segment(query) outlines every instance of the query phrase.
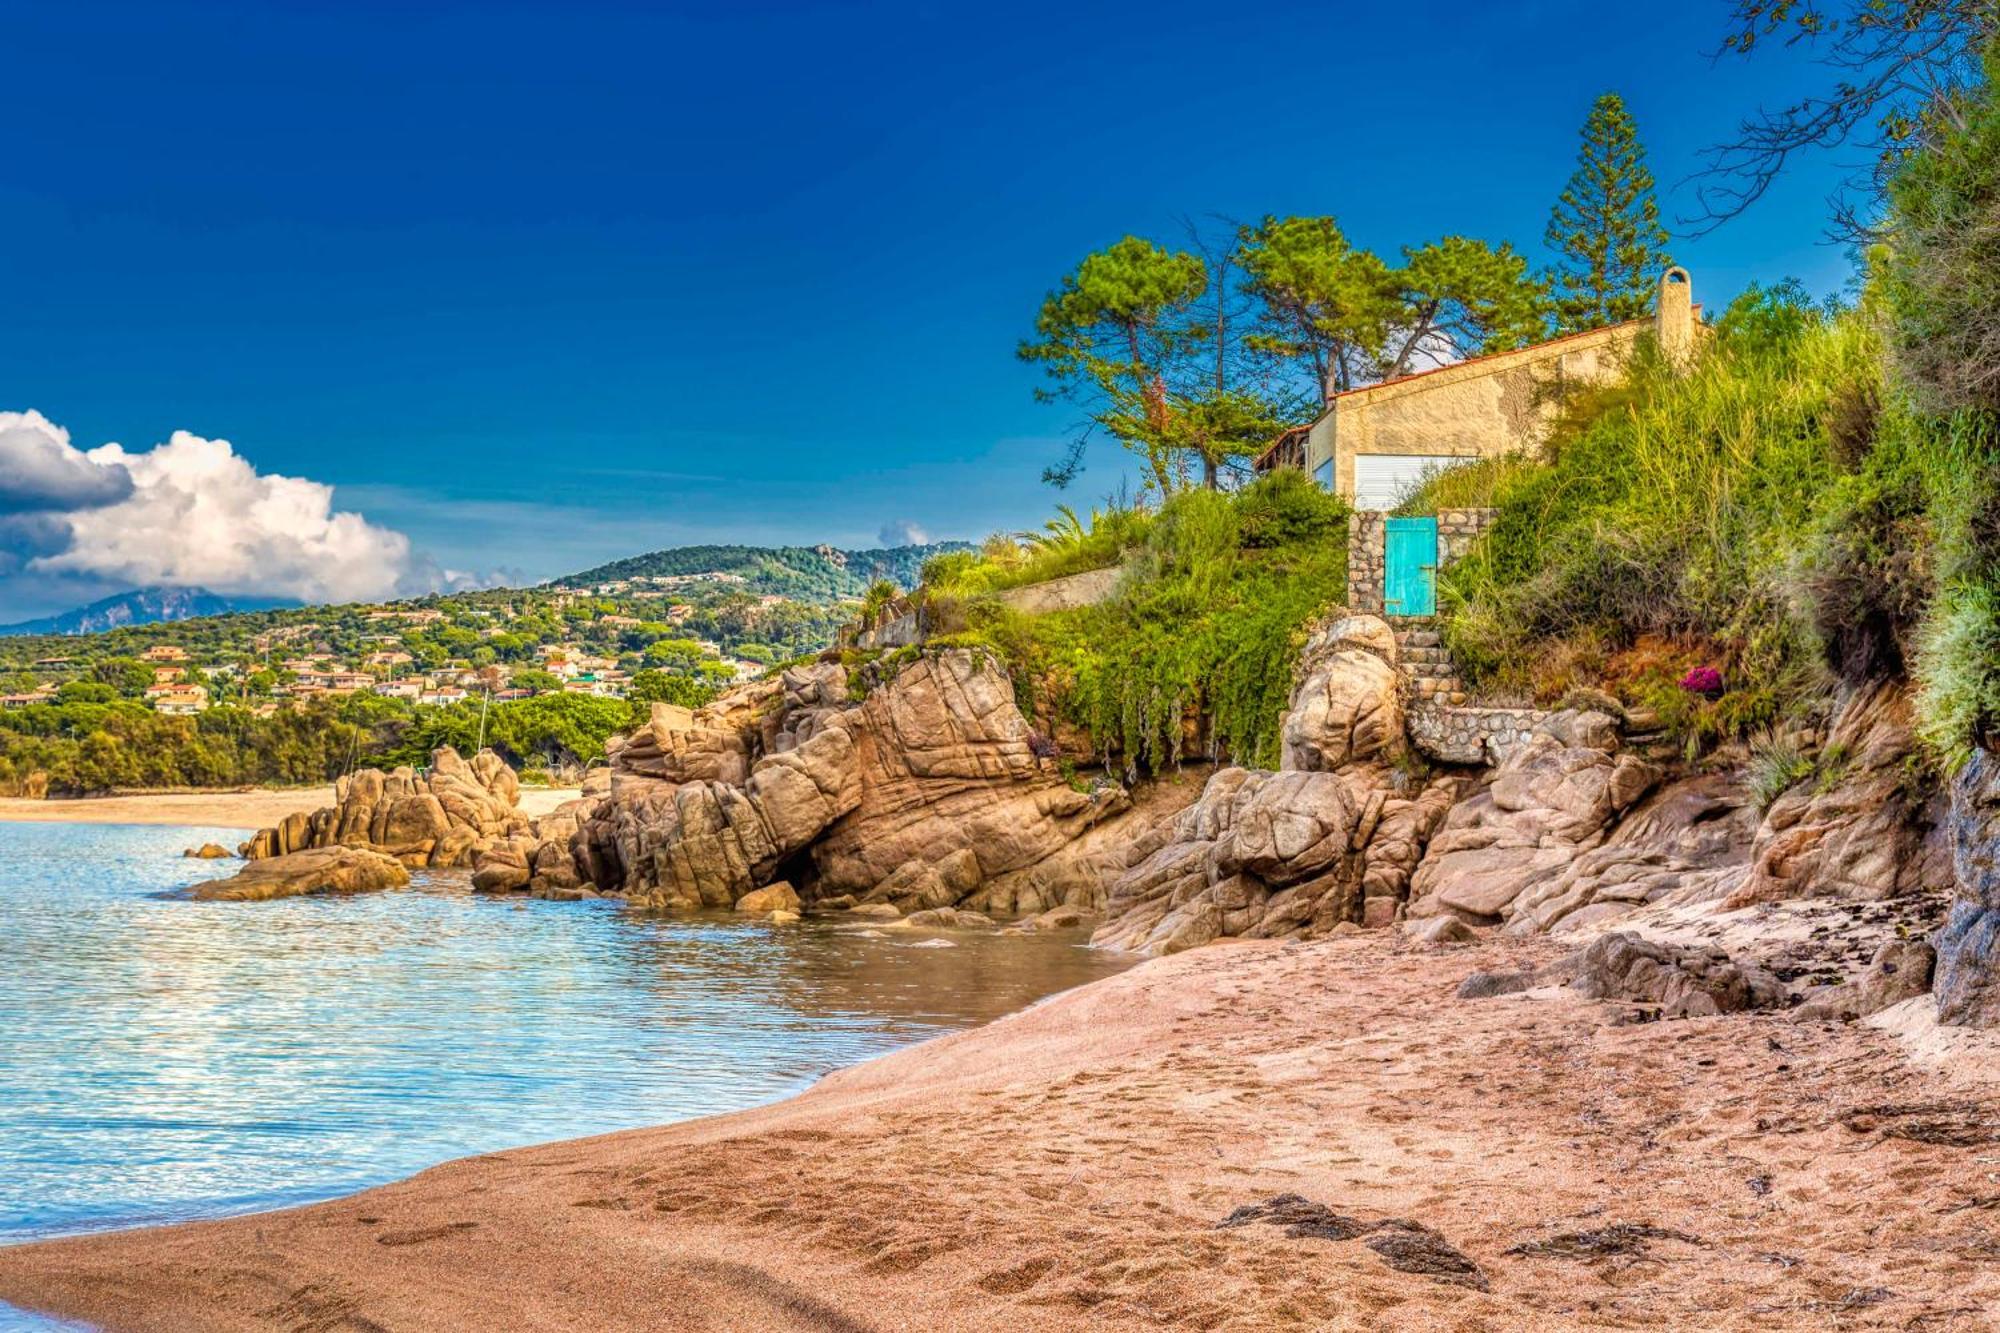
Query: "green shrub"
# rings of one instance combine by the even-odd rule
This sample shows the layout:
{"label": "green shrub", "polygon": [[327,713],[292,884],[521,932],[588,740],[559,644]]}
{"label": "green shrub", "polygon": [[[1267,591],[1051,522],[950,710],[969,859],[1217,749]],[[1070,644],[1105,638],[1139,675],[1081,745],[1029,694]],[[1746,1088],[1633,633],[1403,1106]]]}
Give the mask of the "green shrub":
{"label": "green shrub", "polygon": [[1930,601],[1914,656],[1919,731],[1936,755],[1954,768],[2000,729],[2000,106],[1992,95],[2000,60],[1999,44],[1986,53],[1986,82],[1932,113],[1922,150],[1910,156],[1891,182],[1890,243],[1876,253],[1875,270],[1892,316],[1890,346],[1909,399],[1901,419],[1903,449],[1921,501],[1933,563]]}
{"label": "green shrub", "polygon": [[1434,500],[1456,485],[1468,499],[1482,487],[1499,514],[1483,541],[1440,577],[1446,639],[1474,684],[1514,692],[1565,689],[1572,681],[1537,674],[1569,644],[1588,643],[1608,658],[1649,637],[1692,644],[1731,680],[1732,693],[1707,707],[1662,696],[1658,703],[1692,731],[1711,736],[1759,724],[1813,698],[1824,678],[1819,641],[1798,597],[1800,536],[1813,530],[1821,498],[1840,472],[1827,439],[1834,401],[1878,380],[1879,340],[1859,313],[1834,314],[1808,304],[1790,284],[1766,291],[1753,288],[1731,306],[1693,366],[1679,371],[1642,343],[1624,382],[1572,404],[1552,436],[1545,461],[1500,460],[1457,481],[1447,471],[1428,488]]}
{"label": "green shrub", "polygon": [[1767,736],[1751,745],[1751,759],[1744,781],[1758,812],[1765,811],[1790,788],[1814,774],[1815,765],[1789,736]]}
{"label": "green shrub", "polygon": [[[1347,505],[1296,473],[1283,470],[1231,494],[1192,490],[1173,497],[1143,525],[1143,541],[1125,553],[1129,574],[1114,599],[1096,606],[1032,617],[1016,614],[987,599],[960,605],[969,630],[961,639],[995,645],[1009,664],[1025,709],[1050,730],[1058,720],[1083,729],[1107,763],[1121,757],[1129,771],[1160,770],[1183,759],[1191,739],[1202,754],[1269,766],[1277,760],[1279,723],[1290,693],[1293,665],[1309,624],[1345,596]],[[978,578],[960,576],[954,586],[977,586]]]}

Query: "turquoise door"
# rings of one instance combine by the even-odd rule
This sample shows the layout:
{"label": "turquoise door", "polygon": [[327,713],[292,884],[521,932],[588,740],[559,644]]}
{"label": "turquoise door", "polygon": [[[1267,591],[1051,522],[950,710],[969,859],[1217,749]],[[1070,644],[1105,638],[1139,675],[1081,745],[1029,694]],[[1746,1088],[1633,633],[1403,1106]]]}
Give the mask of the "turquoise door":
{"label": "turquoise door", "polygon": [[1430,616],[1435,614],[1435,580],[1438,546],[1438,530],[1436,517],[1393,517],[1386,520],[1384,593],[1385,613],[1390,616]]}

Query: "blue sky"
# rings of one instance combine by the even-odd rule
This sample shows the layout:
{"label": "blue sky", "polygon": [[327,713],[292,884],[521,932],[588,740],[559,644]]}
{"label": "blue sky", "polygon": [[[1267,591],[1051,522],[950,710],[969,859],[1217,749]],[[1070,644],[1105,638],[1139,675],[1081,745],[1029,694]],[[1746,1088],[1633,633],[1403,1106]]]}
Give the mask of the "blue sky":
{"label": "blue sky", "polygon": [[[1680,181],[1747,108],[1780,100],[1803,76],[1796,60],[1712,61],[1728,7],[1545,3],[1400,6],[791,4],[92,4],[8,4],[10,121],[0,200],[0,260],[14,317],[0,322],[0,410],[39,410],[77,446],[148,450],[178,430],[229,442],[254,469],[332,484],[334,506],[401,534],[436,567],[549,576],[640,549],[702,541],[875,543],[886,524],[962,538],[1037,523],[1058,497],[1038,481],[1074,412],[1033,401],[1034,373],[1011,355],[1044,293],[1085,253],[1129,232],[1174,240],[1183,216],[1332,213],[1356,241],[1387,252],[1451,231],[1513,242],[1534,254],[1593,96],[1614,87],[1629,100],[1663,186]],[[1804,166],[1747,217],[1676,249],[1706,303],[1789,273],[1826,292],[1846,281],[1848,257],[1820,240],[1832,162]],[[74,558],[70,574],[0,566],[0,619],[52,609],[142,577],[137,556],[120,563]],[[1077,485],[1086,500],[1116,485],[1120,459],[1105,451]]]}

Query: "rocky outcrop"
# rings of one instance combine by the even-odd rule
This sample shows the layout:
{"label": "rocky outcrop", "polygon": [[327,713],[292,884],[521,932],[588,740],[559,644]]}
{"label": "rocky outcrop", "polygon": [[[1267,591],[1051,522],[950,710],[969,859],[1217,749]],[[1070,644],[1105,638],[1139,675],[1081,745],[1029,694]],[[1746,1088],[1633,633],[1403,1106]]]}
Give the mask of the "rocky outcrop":
{"label": "rocky outcrop", "polygon": [[1101,865],[1110,839],[1085,839],[1130,809],[1121,787],[1075,790],[1037,755],[1010,681],[990,654],[967,648],[916,655],[856,699],[845,666],[832,661],[794,668],[694,711],[656,706],[647,727],[611,747],[610,793],[582,815],[570,846],[578,878],[647,905],[676,909],[727,908],[780,878],[794,885],[803,905],[853,899],[900,912],[949,908],[1031,913],[1067,904],[1095,908],[1102,900]]}
{"label": "rocky outcrop", "polygon": [[1343,616],[1313,635],[1302,650],[1296,685],[1282,725],[1282,769],[1308,771],[1332,771],[1400,749],[1404,743],[1404,720],[1394,632],[1385,621],[1373,616]]}
{"label": "rocky outcrop", "polygon": [[492,751],[482,751],[469,762],[448,747],[433,752],[431,767],[421,775],[406,766],[389,772],[371,768],[359,770],[336,783],[336,804],[310,813],[294,812],[274,827],[262,830],[240,849],[247,859],[256,860],[334,846],[360,847],[382,852],[411,867],[461,867],[473,865],[475,854],[500,840],[531,834],[531,821],[517,810],[519,783],[511,768]]}
{"label": "rocky outcrop", "polygon": [[1326,933],[1345,923],[1385,926],[1400,913],[1413,869],[1460,789],[1459,779],[1412,776],[1387,761],[1402,753],[1402,713],[1393,666],[1394,639],[1386,624],[1372,617],[1344,617],[1314,635],[1301,659],[1297,686],[1283,724],[1283,767],[1275,773],[1227,767],[1211,776],[1200,798],[1135,841],[1108,895],[1106,924],[1093,936],[1093,944],[1150,955],[1176,952],[1224,937],[1291,937]]}
{"label": "rocky outcrop", "polygon": [[1554,713],[1494,774],[1489,785],[1452,809],[1412,880],[1410,915],[1421,917],[1451,913],[1472,924],[1497,924],[1510,918],[1518,899],[1557,884],[1583,854],[1603,843],[1614,821],[1658,783],[1660,771],[1639,757],[1619,751],[1615,723],[1598,713]]}
{"label": "rocky outcrop", "polygon": [[1936,960],[1935,983],[1939,1021],[1951,1025],[1989,1027],[2000,1026],[2000,754],[1981,746],[1952,781],[1949,826],[1957,890],[1945,923],[1935,937]]}
{"label": "rocky outcrop", "polygon": [[1552,877],[1542,877],[1513,900],[1507,926],[1508,933],[1574,932],[1618,918],[1648,904],[1666,901],[1712,900],[1724,897],[1742,881],[1756,827],[1756,815],[1739,783],[1725,774],[1706,774],[1662,785],[1624,814],[1601,844],[1582,852]]}
{"label": "rocky outcrop", "polygon": [[1851,695],[1839,706],[1818,757],[1819,776],[1785,791],[1768,809],[1756,836],[1749,872],[1728,902],[1731,907],[1814,896],[1877,900],[1949,885],[1950,868],[1944,840],[1930,836],[1935,821],[1926,813],[1911,777],[1916,750],[1908,689],[1899,682],[1883,682]]}
{"label": "rocky outcrop", "polygon": [[409,872],[397,859],[363,847],[338,845],[296,851],[253,861],[235,876],[195,886],[188,891],[192,898],[215,901],[255,901],[318,894],[347,894],[377,891],[409,884]]}

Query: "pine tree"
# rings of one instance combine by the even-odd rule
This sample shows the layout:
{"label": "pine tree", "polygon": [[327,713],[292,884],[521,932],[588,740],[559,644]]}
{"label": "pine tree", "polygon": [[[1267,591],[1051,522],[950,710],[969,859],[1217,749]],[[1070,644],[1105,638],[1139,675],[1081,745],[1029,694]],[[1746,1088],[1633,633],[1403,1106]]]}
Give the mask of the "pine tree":
{"label": "pine tree", "polygon": [[1559,332],[1568,333],[1640,317],[1651,311],[1655,282],[1670,260],[1665,250],[1669,235],[1660,223],[1651,174],[1633,121],[1619,95],[1607,92],[1598,98],[1583,128],[1578,164],[1551,214],[1544,242],[1562,258],[1551,270]]}

